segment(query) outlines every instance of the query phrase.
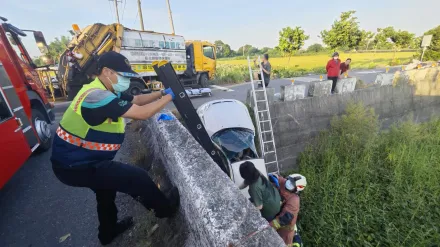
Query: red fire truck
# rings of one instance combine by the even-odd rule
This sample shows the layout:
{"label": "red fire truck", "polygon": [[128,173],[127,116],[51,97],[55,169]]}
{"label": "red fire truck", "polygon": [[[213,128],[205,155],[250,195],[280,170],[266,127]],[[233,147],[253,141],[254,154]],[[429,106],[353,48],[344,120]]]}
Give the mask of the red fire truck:
{"label": "red fire truck", "polygon": [[0,17],[0,134],[0,187],[1,189],[4,185],[29,157],[34,151],[43,151],[48,150],[51,146],[51,135],[50,124],[54,121],[53,104],[47,101],[41,82],[35,69],[37,67],[32,60],[22,41],[23,38],[30,34],[34,36],[38,47],[43,54],[47,54],[47,45],[41,32],[30,30],[22,30],[7,22],[6,18]]}

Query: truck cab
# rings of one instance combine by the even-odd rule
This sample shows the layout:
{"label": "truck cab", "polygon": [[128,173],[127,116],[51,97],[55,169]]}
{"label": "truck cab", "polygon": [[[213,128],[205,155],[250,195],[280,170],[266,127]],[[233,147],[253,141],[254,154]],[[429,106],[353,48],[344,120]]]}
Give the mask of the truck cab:
{"label": "truck cab", "polygon": [[[47,99],[39,77],[35,70],[37,67],[32,60],[22,41],[28,34],[33,34],[36,42],[41,51],[47,53],[47,47],[42,33],[38,31],[26,30],[22,30],[7,22],[6,18],[0,17],[3,23],[0,23],[0,132],[2,136],[0,139],[0,157],[2,157],[0,164],[0,189],[20,167],[34,151],[44,151],[49,149],[51,145],[51,136],[50,125],[54,119],[54,115],[52,111],[53,105]],[[45,57],[46,61],[50,62],[49,58]]]}
{"label": "truck cab", "polygon": [[[215,74],[216,68],[216,50],[215,45],[209,42],[205,41],[187,41],[186,44],[187,66],[187,70],[185,72],[186,77],[182,80],[184,84],[195,86],[199,86],[205,88],[209,86],[209,80],[212,80]],[[186,82],[192,80],[192,83],[186,83]]]}
{"label": "truck cab", "polygon": [[[246,106],[241,101],[230,99],[224,99],[207,102],[198,108],[197,112],[205,128],[213,143],[222,151],[228,162],[231,171],[231,178],[237,186],[243,184],[243,179],[240,174],[239,169],[240,165],[246,161],[252,162],[259,171],[267,177],[267,174],[264,159],[259,157],[255,144],[255,129],[250,115]],[[249,197],[248,188],[241,190],[244,196]]]}

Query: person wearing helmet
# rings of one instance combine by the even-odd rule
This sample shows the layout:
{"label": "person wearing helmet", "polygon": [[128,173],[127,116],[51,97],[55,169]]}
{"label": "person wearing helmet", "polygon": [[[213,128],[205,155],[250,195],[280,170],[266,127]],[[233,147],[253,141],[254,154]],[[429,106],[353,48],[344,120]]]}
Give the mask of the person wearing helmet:
{"label": "person wearing helmet", "polygon": [[326,67],[327,74],[327,78],[328,80],[332,80],[332,87],[331,92],[334,93],[336,85],[336,84],[341,73],[340,69],[341,61],[339,58],[339,54],[338,52],[334,52],[332,56],[332,59],[329,60]]}
{"label": "person wearing helmet", "polygon": [[244,184],[239,189],[243,189],[249,186],[249,192],[250,198],[254,205],[260,210],[262,217],[269,221],[273,220],[277,214],[280,210],[281,202],[281,198],[278,190],[268,181],[266,177],[257,170],[252,162],[246,161],[240,165],[239,169],[241,177],[244,179]]}
{"label": "person wearing helmet", "polygon": [[287,179],[280,176],[274,174],[270,174],[269,179],[275,187],[277,187],[282,198],[283,205],[282,206],[281,211],[276,217],[276,218],[270,221],[270,225],[276,230],[287,246],[301,246],[301,240],[299,236],[296,232],[296,223],[298,215],[300,208],[300,202],[299,193],[304,190],[304,189],[307,184],[306,178],[299,174],[292,174],[287,177]]}

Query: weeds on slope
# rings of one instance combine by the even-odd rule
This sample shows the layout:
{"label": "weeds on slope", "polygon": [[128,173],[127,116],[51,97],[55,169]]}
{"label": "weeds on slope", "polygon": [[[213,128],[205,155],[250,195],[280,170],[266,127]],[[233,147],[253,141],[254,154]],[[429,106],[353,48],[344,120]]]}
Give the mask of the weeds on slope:
{"label": "weeds on slope", "polygon": [[302,230],[303,241],[309,246],[434,246],[440,243],[440,184],[440,120],[435,120],[422,124],[407,122],[395,126],[385,132],[379,132],[378,118],[371,109],[366,109],[360,104],[353,104],[348,107],[345,115],[333,119],[329,130],[321,133],[300,157],[300,172],[307,177],[308,185],[302,197],[299,225]]}

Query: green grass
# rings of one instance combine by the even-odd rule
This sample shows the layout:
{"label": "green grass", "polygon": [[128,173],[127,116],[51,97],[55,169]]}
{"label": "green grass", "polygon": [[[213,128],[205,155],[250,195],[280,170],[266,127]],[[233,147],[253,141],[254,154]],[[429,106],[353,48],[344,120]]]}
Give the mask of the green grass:
{"label": "green grass", "polygon": [[329,130],[321,133],[301,155],[299,162],[300,172],[307,177],[308,185],[301,197],[301,209],[299,223],[303,240],[307,246],[434,246],[440,242],[440,120],[435,120],[422,124],[406,122],[394,127],[385,132],[380,132],[378,118],[372,109],[366,109],[360,104],[353,104],[347,107],[345,115],[333,119]]}
{"label": "green grass", "polygon": [[[317,55],[292,56],[289,63],[287,57],[271,58],[270,60],[272,67],[272,78],[288,78],[302,76],[310,73],[326,75],[325,66],[330,57],[325,54],[319,54]],[[352,58],[351,68],[360,68],[371,69],[379,67],[383,67],[393,65],[405,64],[410,62],[414,54],[413,52],[398,52],[394,57],[394,53],[367,53],[341,54],[341,59]],[[213,81],[214,84],[229,84],[240,83],[251,80],[250,79],[249,71],[247,65],[247,60],[239,59],[241,60],[219,60],[217,66],[215,77]]]}

